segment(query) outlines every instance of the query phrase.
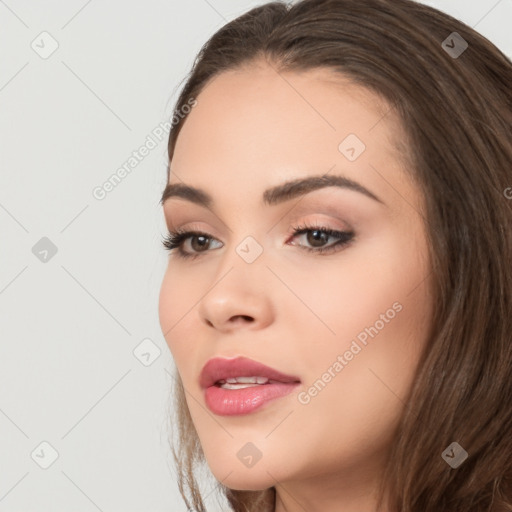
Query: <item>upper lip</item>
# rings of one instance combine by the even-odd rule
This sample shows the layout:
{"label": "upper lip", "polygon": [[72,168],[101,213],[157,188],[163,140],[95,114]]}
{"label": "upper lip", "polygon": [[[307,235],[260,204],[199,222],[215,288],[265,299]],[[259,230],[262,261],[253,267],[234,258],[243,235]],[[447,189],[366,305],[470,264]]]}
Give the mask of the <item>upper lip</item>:
{"label": "upper lip", "polygon": [[220,380],[229,378],[259,376],[284,383],[293,382],[300,382],[299,378],[295,376],[285,374],[261,363],[245,357],[238,357],[231,359],[216,357],[207,361],[202,370],[200,376],[200,387],[207,388],[213,385]]}

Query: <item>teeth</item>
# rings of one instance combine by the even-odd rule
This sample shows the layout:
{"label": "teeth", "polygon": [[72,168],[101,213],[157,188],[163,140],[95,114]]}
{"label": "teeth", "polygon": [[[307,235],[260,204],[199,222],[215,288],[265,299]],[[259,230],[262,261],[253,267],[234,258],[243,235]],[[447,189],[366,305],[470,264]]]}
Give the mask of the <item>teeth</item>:
{"label": "teeth", "polygon": [[220,387],[224,389],[229,389],[233,390],[238,389],[242,389],[250,387],[254,387],[258,385],[258,384],[255,385],[254,383],[248,384],[233,384],[225,383],[220,385]]}
{"label": "teeth", "polygon": [[220,380],[219,383],[240,384],[264,384],[270,381],[268,378],[257,376],[252,376],[250,377],[242,377],[228,378],[224,380]]}
{"label": "teeth", "polygon": [[241,389],[249,387],[254,387],[254,385],[260,385],[277,382],[269,379],[265,377],[255,376],[245,377],[226,378],[228,379],[218,381],[218,384],[224,389]]}

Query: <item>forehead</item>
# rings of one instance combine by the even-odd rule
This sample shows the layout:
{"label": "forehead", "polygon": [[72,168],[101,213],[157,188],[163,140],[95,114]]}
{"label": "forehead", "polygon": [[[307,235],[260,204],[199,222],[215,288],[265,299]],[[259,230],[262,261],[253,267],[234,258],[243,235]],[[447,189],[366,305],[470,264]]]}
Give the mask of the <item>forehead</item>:
{"label": "forehead", "polygon": [[[279,71],[268,65],[259,64],[253,69],[241,69],[224,72],[213,78],[199,94],[197,106],[192,110],[182,128],[182,132],[190,130],[198,131],[205,122],[210,121],[215,123],[217,128],[235,123],[240,127],[245,124],[248,130],[252,124],[255,132],[263,123],[267,132],[271,133],[274,126],[277,130],[284,128],[291,129],[291,133],[304,131],[309,127],[311,131],[343,131],[349,124],[355,131],[359,126],[362,132],[368,128],[365,122],[371,119],[376,123],[388,114],[391,109],[385,100],[368,89],[355,84],[345,76],[325,68],[320,68],[301,72]],[[303,123],[296,124],[299,119]]]}

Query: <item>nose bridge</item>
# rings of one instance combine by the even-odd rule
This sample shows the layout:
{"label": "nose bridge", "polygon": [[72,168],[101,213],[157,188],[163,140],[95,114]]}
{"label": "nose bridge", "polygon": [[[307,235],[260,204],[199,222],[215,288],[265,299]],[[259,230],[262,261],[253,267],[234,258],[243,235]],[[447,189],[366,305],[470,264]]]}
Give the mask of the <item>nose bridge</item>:
{"label": "nose bridge", "polygon": [[267,268],[263,244],[258,241],[253,234],[236,235],[233,231],[230,246],[227,253],[223,255],[214,279],[210,284],[209,289],[200,302],[199,309],[200,315],[207,324],[219,328],[230,325],[241,318],[251,320],[261,327],[268,324],[273,310],[269,284],[272,274]]}
{"label": "nose bridge", "polygon": [[[254,264],[259,259],[264,252],[263,240],[258,240],[255,235],[247,234],[235,247],[235,251],[240,258],[245,264],[250,265]],[[261,239],[261,235],[257,236]]]}
{"label": "nose bridge", "polygon": [[222,261],[219,266],[215,281],[216,283],[220,279],[235,280],[235,287],[244,284],[252,287],[255,293],[260,292],[263,287],[263,283],[267,280],[266,274],[269,274],[266,264],[265,249],[262,241],[260,242],[256,237],[261,238],[261,235],[246,234],[246,232],[241,236],[234,235],[230,244],[225,254],[221,257]]}
{"label": "nose bridge", "polygon": [[242,263],[248,266],[248,270],[256,263],[261,263],[263,259],[265,241],[269,228],[264,220],[263,215],[258,215],[250,212],[258,210],[257,205],[252,205],[246,204],[246,209],[240,204],[236,210],[238,213],[236,221],[232,223],[229,232],[229,246],[228,251],[233,252],[222,256],[226,259],[223,263],[230,266],[234,264],[238,267]]}

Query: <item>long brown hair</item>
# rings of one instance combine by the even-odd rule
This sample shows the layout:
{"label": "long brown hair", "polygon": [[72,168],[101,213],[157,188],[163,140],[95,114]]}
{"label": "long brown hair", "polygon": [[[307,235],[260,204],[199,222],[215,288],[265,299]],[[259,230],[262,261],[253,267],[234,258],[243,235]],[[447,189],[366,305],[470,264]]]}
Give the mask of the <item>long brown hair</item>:
{"label": "long brown hair", "polygon": [[[245,67],[262,58],[278,72],[328,68],[385,98],[405,129],[407,150],[404,154],[413,178],[423,192],[426,203],[426,225],[432,265],[431,279],[435,293],[431,330],[390,453],[382,484],[389,494],[388,509],[393,512],[512,512],[512,188],[512,62],[488,40],[455,18],[412,0],[301,0],[293,5],[273,2],[257,7],[224,26],[202,47],[175,107],[177,112],[200,93],[207,83],[224,71]],[[179,378],[175,391],[178,436],[174,455],[182,494],[187,506],[199,511],[206,510],[194,471],[204,463],[204,456],[186,404],[183,386]],[[236,491],[220,486],[234,512],[274,511],[275,488],[259,491]],[[455,470],[440,456],[455,440],[469,455]],[[185,117],[171,128],[168,146],[169,164]]]}

